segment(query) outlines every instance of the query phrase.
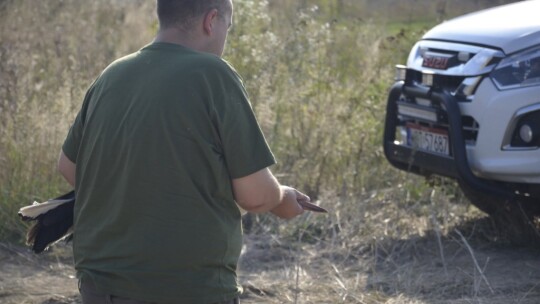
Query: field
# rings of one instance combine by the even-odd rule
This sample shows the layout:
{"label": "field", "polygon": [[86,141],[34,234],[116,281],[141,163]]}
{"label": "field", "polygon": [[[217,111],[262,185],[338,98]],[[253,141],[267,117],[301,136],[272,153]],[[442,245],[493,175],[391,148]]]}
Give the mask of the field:
{"label": "field", "polygon": [[[441,179],[427,184],[423,179],[397,171],[388,165],[382,154],[381,137],[386,95],[393,78],[393,65],[404,62],[411,46],[426,30],[444,18],[499,3],[504,1],[439,1],[442,6],[428,0],[388,1],[347,1],[235,0],[236,14],[224,56],[242,75],[259,121],[278,160],[272,170],[283,184],[290,184],[306,192],[319,204],[330,210],[328,215],[306,214],[292,221],[280,221],[265,215],[244,217],[246,235],[239,275],[245,290],[241,303],[540,303],[540,266],[538,246],[518,246],[479,211],[470,205],[451,181]],[[77,285],[71,263],[70,245],[59,245],[39,257],[28,253],[22,242],[26,227],[15,214],[21,206],[55,196],[69,189],[55,171],[56,159],[62,142],[90,84],[111,61],[150,42],[157,28],[153,1],[135,0],[97,0],[93,1],[59,0],[0,0],[0,303],[78,303]]]}
{"label": "field", "polygon": [[[540,302],[540,266],[537,249],[511,245],[494,232],[489,220],[472,211],[464,203],[448,207],[437,193],[433,193],[431,205],[412,204],[407,208],[395,206],[397,199],[384,195],[364,198],[357,201],[365,215],[353,223],[337,222],[331,236],[321,239],[313,235],[314,216],[308,215],[298,221],[284,224],[284,228],[301,225],[306,228],[288,233],[251,233],[246,236],[244,252],[241,258],[239,277],[244,289],[242,303],[258,304],[305,303],[361,303],[365,304],[476,303],[505,304],[510,303],[534,304]],[[69,304],[80,303],[77,293],[77,284],[71,263],[69,246],[58,245],[45,255],[37,256],[17,245],[0,243],[0,303],[11,304],[29,303],[52,304]],[[428,214],[440,213],[441,207],[447,216],[440,220]],[[340,216],[336,210],[334,217]]]}

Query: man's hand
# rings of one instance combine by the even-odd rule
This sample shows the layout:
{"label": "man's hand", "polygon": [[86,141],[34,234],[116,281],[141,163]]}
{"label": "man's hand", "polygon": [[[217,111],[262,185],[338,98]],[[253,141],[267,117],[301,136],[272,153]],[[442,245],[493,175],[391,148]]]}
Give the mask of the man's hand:
{"label": "man's hand", "polygon": [[306,195],[293,188],[286,186],[281,186],[282,196],[281,203],[271,210],[272,213],[277,216],[284,219],[291,219],[303,213],[305,209],[298,203],[302,201],[309,202],[310,198]]}

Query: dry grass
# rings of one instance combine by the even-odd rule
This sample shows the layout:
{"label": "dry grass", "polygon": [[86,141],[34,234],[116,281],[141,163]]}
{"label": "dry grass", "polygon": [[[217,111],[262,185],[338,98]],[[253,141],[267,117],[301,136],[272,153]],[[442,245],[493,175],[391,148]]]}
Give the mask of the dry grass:
{"label": "dry grass", "polygon": [[[319,203],[332,210],[328,215],[308,214],[280,226],[272,232],[246,234],[239,272],[240,281],[244,287],[242,303],[254,304],[265,303],[368,303],[412,303],[538,303],[540,299],[540,264],[537,259],[539,252],[537,248],[515,247],[495,233],[489,220],[465,202],[449,202],[449,195],[439,188],[421,190],[418,197],[403,189],[401,193],[391,190],[374,193],[356,199],[350,198],[347,204],[353,203],[356,207],[348,209],[346,215],[339,211],[344,202],[342,198],[323,196]],[[77,293],[69,258],[69,247],[59,246],[42,256],[34,256],[17,246],[0,244],[0,271],[4,274],[0,280],[0,298],[3,303],[77,303]],[[415,199],[406,202],[407,196]]]}
{"label": "dry grass", "polygon": [[[464,201],[454,184],[443,181],[434,185],[391,168],[384,159],[380,142],[387,89],[391,82],[393,65],[404,61],[410,47],[426,28],[423,24],[407,23],[393,24],[390,30],[381,24],[338,13],[333,1],[318,1],[320,6],[290,1],[278,5],[270,1],[235,0],[237,14],[225,56],[243,76],[257,115],[280,164],[273,169],[283,183],[299,187],[331,211],[328,215],[307,214],[287,223],[265,216],[246,216],[246,243],[239,274],[245,288],[244,303],[540,303],[540,267],[537,249],[515,247],[492,228],[490,221]],[[56,195],[67,187],[54,170],[57,153],[72,120],[79,108],[86,89],[103,68],[116,57],[136,50],[151,40],[156,27],[153,4],[148,1],[99,0],[88,2],[73,0],[0,0],[0,223],[0,303],[76,303],[77,295],[68,253],[58,247],[44,256],[33,256],[6,241],[21,241],[25,228],[15,215],[20,206]]]}
{"label": "dry grass", "polygon": [[152,10],[152,5],[132,2],[127,11],[121,4],[110,7],[109,2],[101,0],[88,2],[70,0],[62,1],[57,0],[41,1],[1,1],[0,16],[0,200],[1,207],[0,220],[4,224],[0,229],[0,239],[20,241],[23,227],[14,215],[20,206],[52,197],[66,190],[67,185],[55,170],[56,159],[62,142],[81,104],[86,89],[103,69],[116,57],[136,50],[151,38],[154,16],[143,13]]}
{"label": "dry grass", "polygon": [[[291,232],[286,229],[280,235],[249,235],[246,239],[246,246],[241,265],[241,279],[246,290],[244,301],[249,303],[537,303],[540,299],[540,265],[537,260],[538,249],[515,247],[495,233],[490,220],[464,202],[450,205],[446,195],[429,190],[424,193],[428,200],[405,208],[399,207],[397,202],[403,202],[403,197],[396,197],[392,194],[373,195],[356,202],[358,208],[349,215],[358,218],[354,225],[341,219],[336,211],[323,220],[332,222],[334,229],[324,238],[318,238],[321,232],[314,232],[311,224],[320,220],[320,215],[308,215],[299,220],[307,228]],[[321,201],[326,205],[339,205],[339,200],[329,199]]]}

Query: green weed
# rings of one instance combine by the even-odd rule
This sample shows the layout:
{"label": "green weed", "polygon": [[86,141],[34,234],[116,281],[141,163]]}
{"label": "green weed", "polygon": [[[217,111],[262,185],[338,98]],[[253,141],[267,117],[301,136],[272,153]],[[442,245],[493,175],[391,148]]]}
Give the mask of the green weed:
{"label": "green weed", "polygon": [[[225,56],[242,75],[259,121],[278,160],[278,165],[272,169],[282,183],[289,184],[307,192],[314,200],[335,197],[328,202],[338,215],[304,225],[319,227],[316,237],[327,237],[358,216],[361,205],[359,197],[376,197],[389,189],[398,193],[410,193],[415,200],[427,190],[416,184],[421,182],[391,168],[383,158],[381,136],[387,90],[392,81],[394,64],[403,63],[411,46],[423,33],[424,27],[404,20],[389,26],[374,19],[377,15],[363,9],[367,1],[299,1],[234,0],[236,14]],[[71,0],[0,1],[0,223],[0,240],[21,240],[25,227],[16,216],[16,210],[34,200],[42,201],[60,194],[70,188],[56,172],[56,161],[62,142],[81,104],[87,87],[112,60],[137,50],[151,41],[157,27],[154,2],[139,0],[128,1],[110,0],[83,1]],[[256,216],[253,220],[265,229],[278,229],[272,220]]]}

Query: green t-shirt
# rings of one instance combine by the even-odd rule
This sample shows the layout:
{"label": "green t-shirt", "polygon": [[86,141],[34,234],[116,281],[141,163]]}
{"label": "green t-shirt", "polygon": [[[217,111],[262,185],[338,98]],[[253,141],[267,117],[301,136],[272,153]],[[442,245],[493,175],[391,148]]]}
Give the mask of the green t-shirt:
{"label": "green t-shirt", "polygon": [[231,179],[245,176],[272,165],[275,161],[256,120],[239,76],[226,62],[216,56],[196,52],[175,44],[154,43],[133,54],[117,60],[106,69],[88,90],[87,95],[63,146],[64,154],[76,164],[76,192],[74,246],[75,265],[79,277],[93,280],[98,290],[120,296],[161,303],[210,303],[232,299],[242,290],[235,275],[242,242],[240,212],[234,201]]}

